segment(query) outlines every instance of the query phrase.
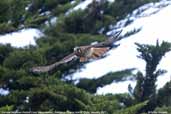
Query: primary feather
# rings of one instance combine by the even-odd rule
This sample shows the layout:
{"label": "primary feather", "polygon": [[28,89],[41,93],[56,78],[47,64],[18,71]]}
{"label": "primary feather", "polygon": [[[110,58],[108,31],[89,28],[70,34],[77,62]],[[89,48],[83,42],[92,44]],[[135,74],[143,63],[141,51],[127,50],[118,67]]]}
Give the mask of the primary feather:
{"label": "primary feather", "polygon": [[[105,41],[100,43],[97,43],[92,45],[76,47],[74,48],[74,52],[65,57],[61,60],[54,63],[50,65],[44,66],[39,66],[31,68],[30,71],[34,73],[43,73],[51,71],[57,67],[62,64],[67,63],[73,60],[74,59],[75,59],[79,58],[80,62],[85,62],[89,60],[90,59],[96,59],[101,58],[112,46],[113,48],[113,43],[114,43],[121,39],[118,37],[121,32],[119,32],[116,36],[115,34],[115,38],[109,38]],[[116,46],[118,46],[117,44]]]}

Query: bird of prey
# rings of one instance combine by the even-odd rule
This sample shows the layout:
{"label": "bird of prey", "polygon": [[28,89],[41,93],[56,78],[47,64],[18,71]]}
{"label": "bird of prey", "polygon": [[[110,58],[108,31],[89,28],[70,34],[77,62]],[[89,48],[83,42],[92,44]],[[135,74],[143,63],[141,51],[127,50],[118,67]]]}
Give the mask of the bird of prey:
{"label": "bird of prey", "polygon": [[30,71],[33,73],[43,73],[51,71],[57,67],[62,64],[67,63],[75,59],[79,59],[81,63],[82,62],[85,62],[90,60],[93,59],[93,60],[96,59],[103,57],[106,52],[111,48],[113,47],[117,47],[119,45],[115,45],[113,44],[122,38],[117,37],[120,35],[121,31],[117,33],[116,34],[114,37],[110,38],[109,37],[106,41],[90,45],[75,47],[73,53],[70,54],[59,61],[56,62],[50,65],[44,66],[39,66],[31,68]]}

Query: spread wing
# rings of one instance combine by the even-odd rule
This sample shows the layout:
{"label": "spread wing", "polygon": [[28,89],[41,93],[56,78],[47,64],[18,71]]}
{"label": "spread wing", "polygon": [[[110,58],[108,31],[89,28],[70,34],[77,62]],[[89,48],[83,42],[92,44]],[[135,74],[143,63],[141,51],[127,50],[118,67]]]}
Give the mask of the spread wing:
{"label": "spread wing", "polygon": [[109,47],[103,47],[101,48],[92,48],[93,51],[91,57],[95,59],[101,58],[108,50],[109,52]]}
{"label": "spread wing", "polygon": [[114,45],[114,43],[121,39],[119,36],[122,31],[119,31],[119,32],[115,34],[116,35],[111,38],[108,38],[106,41],[98,43],[97,42],[94,44],[86,46],[81,46],[81,49],[82,47],[85,51],[83,52],[86,52],[82,55],[85,55],[80,57],[80,62],[84,62],[88,60],[89,59],[97,59],[103,57],[104,54],[108,51],[110,50],[108,49],[119,46],[120,45]]}
{"label": "spread wing", "polygon": [[119,31],[119,32],[115,34],[112,38],[108,38],[106,41],[102,42],[92,45],[92,47],[112,47],[116,46],[116,47],[119,45],[113,45],[114,43],[122,39],[119,37],[119,36],[122,31]]}
{"label": "spread wing", "polygon": [[32,67],[30,70],[32,73],[37,73],[35,74],[43,73],[51,71],[60,65],[68,62],[73,60],[74,59],[79,58],[74,54],[76,53],[71,53],[71,54],[63,58],[63,59],[52,64],[51,65],[43,66]]}
{"label": "spread wing", "polygon": [[118,36],[120,35],[121,31],[119,32],[112,38],[108,38],[106,41],[92,45],[84,46],[80,46],[81,50],[81,52],[77,53],[74,52],[69,55],[65,57],[61,60],[54,63],[50,65],[44,66],[40,66],[31,68],[30,71],[33,73],[43,73],[51,71],[60,65],[68,62],[74,60],[72,59],[79,58],[80,60],[80,62],[84,62],[88,60],[89,59],[96,59],[103,56],[105,52],[106,53],[109,49],[109,48],[113,47],[113,43],[114,43],[121,39]]}

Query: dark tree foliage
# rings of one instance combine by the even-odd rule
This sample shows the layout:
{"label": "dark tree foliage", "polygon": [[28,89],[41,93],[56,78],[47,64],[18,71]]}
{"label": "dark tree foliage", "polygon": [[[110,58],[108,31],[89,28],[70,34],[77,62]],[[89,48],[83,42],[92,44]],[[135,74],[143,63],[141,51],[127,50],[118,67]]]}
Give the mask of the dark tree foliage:
{"label": "dark tree foliage", "polygon": [[7,44],[8,45],[0,45],[0,64],[3,64],[3,62],[5,59],[6,58],[10,55],[8,54],[13,51],[12,47],[11,46]]}
{"label": "dark tree foliage", "polygon": [[132,75],[132,71],[135,69],[127,69],[125,70],[116,72],[110,73],[99,78],[95,79],[80,79],[78,85],[77,83],[77,87],[84,89],[91,93],[96,93],[96,91],[98,87],[102,87],[106,85],[110,84],[115,81],[116,82],[122,81],[126,80],[126,78],[131,76]]}
{"label": "dark tree foliage", "polygon": [[[77,46],[88,45],[95,41],[104,41],[106,37],[98,33],[105,34],[111,24],[115,24],[119,20],[123,18],[137,7],[153,0],[116,0],[112,3],[110,3],[105,0],[100,0],[100,2],[95,1],[91,4],[84,11],[80,10],[69,13],[67,12],[82,0],[78,0],[74,3],[70,5],[71,0],[0,0],[0,34],[3,34],[31,27],[41,29],[44,34],[42,38],[37,39],[37,46],[29,46],[21,49],[12,47],[9,45],[0,45],[0,89],[9,90],[9,95],[4,96],[0,93],[0,111],[53,111],[99,111],[106,111],[110,114],[123,113],[121,114],[136,113],[138,109],[146,105],[146,102],[135,104],[131,96],[127,94],[111,95],[113,94],[105,95],[98,95],[90,94],[96,92],[97,87],[102,87],[115,81],[120,81],[125,80],[132,70],[119,71],[117,72],[108,74],[100,78],[91,80],[87,79],[82,79],[78,85],[72,84],[73,80],[65,81],[61,80],[67,75],[73,72],[84,65],[76,61],[61,66],[51,73],[36,75],[29,72],[30,67],[52,63],[62,58],[72,52],[74,47]],[[165,42],[160,45],[157,43],[157,50],[155,46],[138,45],[141,53],[140,57],[146,61],[147,61],[145,77],[140,73],[137,78],[137,85],[135,89],[135,96],[138,101],[143,101],[150,98],[150,96],[155,92],[155,81],[158,75],[163,72],[156,70],[157,65],[161,58],[167,51],[169,44]],[[157,98],[161,99],[161,96],[166,95],[170,88],[160,90]],[[165,103],[158,99],[159,106],[170,105],[170,102]],[[53,23],[51,19],[57,18],[57,22]],[[145,88],[148,92],[144,92]],[[103,27],[104,30],[100,31]]]}
{"label": "dark tree foliage", "polygon": [[158,41],[157,41],[155,46],[151,45],[147,45],[135,44],[139,47],[137,49],[140,53],[140,55],[138,57],[142,59],[146,62],[145,75],[146,76],[142,76],[142,74],[139,74],[138,76],[140,84],[143,84],[141,85],[142,91],[141,89],[142,95],[140,101],[143,101],[148,99],[153,96],[156,92],[156,87],[155,83],[158,76],[166,72],[163,70],[156,70],[157,66],[162,58],[166,53],[170,51],[171,45],[170,43],[166,42],[162,42],[160,45]]}
{"label": "dark tree foliage", "polygon": [[171,81],[167,83],[166,83],[164,87],[160,89],[159,90],[157,96],[157,106],[159,107],[164,106],[168,107],[166,106],[171,106]]}
{"label": "dark tree foliage", "polygon": [[136,44],[138,46],[137,50],[141,53],[140,54],[138,57],[142,59],[146,62],[145,75],[144,75],[140,72],[137,73],[137,84],[134,90],[134,96],[137,101],[137,102],[141,102],[146,100],[150,100],[147,106],[144,110],[149,111],[154,109],[156,105],[156,83],[155,85],[158,76],[161,75],[167,71],[165,71],[160,69],[156,70],[157,66],[162,58],[166,53],[170,51],[171,47],[171,44],[163,41],[160,45],[158,41],[157,40],[156,45],[152,45]]}

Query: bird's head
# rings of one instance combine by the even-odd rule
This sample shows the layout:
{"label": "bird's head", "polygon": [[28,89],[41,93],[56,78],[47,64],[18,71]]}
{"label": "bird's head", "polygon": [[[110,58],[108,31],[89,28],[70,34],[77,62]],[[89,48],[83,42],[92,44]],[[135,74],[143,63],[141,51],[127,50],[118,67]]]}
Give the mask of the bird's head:
{"label": "bird's head", "polygon": [[80,52],[81,51],[80,47],[76,46],[74,49],[74,52]]}
{"label": "bird's head", "polygon": [[81,46],[79,47],[75,47],[74,49],[74,53],[78,56],[84,56],[85,53],[88,48],[87,46]]}
{"label": "bird's head", "polygon": [[81,47],[75,47],[74,49],[74,53],[78,56],[82,55],[82,51]]}

